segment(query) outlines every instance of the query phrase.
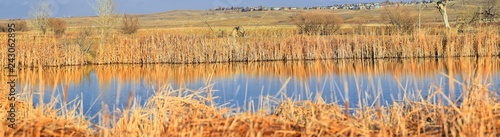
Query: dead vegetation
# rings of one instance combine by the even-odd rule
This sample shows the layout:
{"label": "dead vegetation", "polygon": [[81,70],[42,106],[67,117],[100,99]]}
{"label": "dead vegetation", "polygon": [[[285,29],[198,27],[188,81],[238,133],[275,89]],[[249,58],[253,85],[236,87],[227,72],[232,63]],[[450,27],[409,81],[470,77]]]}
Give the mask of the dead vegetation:
{"label": "dead vegetation", "polygon": [[[124,34],[114,33],[103,46],[97,46],[99,42],[91,29],[84,29],[77,33],[67,35],[68,42],[63,46],[58,38],[50,37],[37,37],[30,33],[18,34],[17,51],[20,56],[16,61],[22,66],[33,66],[39,63],[45,66],[78,65],[92,64],[151,63],[204,63],[227,62],[244,62],[290,60],[335,59],[370,59],[393,58],[431,58],[454,57],[475,57],[496,56],[500,55],[500,35],[498,25],[477,27],[474,32],[460,33],[444,30],[438,27],[427,26],[418,33],[414,31],[409,34],[393,34],[391,29],[384,27],[362,27],[357,34],[341,35],[298,35],[293,28],[284,28],[278,29],[274,28],[250,29],[245,30],[245,37],[220,37],[215,33],[205,29],[173,29],[165,31],[147,31],[139,32],[133,37]],[[6,47],[0,47],[0,59],[6,58]],[[33,44],[40,45],[47,45],[34,48]],[[0,62],[2,66],[7,62]]]}
{"label": "dead vegetation", "polygon": [[297,27],[298,31],[299,34],[316,35],[331,35],[338,31],[342,25],[343,21],[342,17],[339,16],[333,13],[326,12],[322,12],[316,11],[318,12],[308,12],[299,14],[292,17],[292,20]]}
{"label": "dead vegetation", "polygon": [[[443,92],[443,87],[430,87],[427,97],[417,92],[403,97],[404,101],[394,102],[382,106],[380,102],[373,102],[379,105],[371,106],[372,102],[359,103],[356,107],[334,103],[326,103],[320,95],[308,100],[298,100],[284,96],[278,98],[262,95],[258,102],[237,108],[219,106],[212,101],[217,97],[211,96],[213,92],[211,84],[198,90],[182,89],[175,89],[168,85],[164,85],[144,105],[140,105],[134,97],[129,95],[125,108],[111,111],[104,107],[98,116],[101,122],[92,124],[80,113],[82,109],[78,101],[65,101],[59,102],[55,100],[36,106],[32,107],[34,92],[23,90],[20,104],[25,104],[18,112],[24,116],[18,123],[17,129],[0,128],[0,134],[7,136],[169,136],[484,136],[494,136],[499,134],[500,116],[498,96],[494,90],[490,90],[489,77],[492,70],[498,70],[498,65],[492,65],[487,58],[475,61],[482,68],[464,67],[469,70],[467,75],[473,76],[461,82],[464,86],[461,95],[456,98],[451,98]],[[257,107],[257,111],[240,111],[246,107],[250,108]],[[5,98],[1,98],[2,111],[6,104]],[[55,104],[61,104],[68,107],[57,108]],[[6,115],[3,110],[0,117],[4,119]],[[467,66],[459,62],[458,66]]]}
{"label": "dead vegetation", "polygon": [[139,28],[139,18],[136,16],[126,15],[126,13],[123,17],[122,21],[121,32],[124,34],[131,34],[136,33]]}
{"label": "dead vegetation", "polygon": [[52,18],[50,19],[49,19],[48,23],[48,27],[49,27],[51,31],[53,31],[55,36],[57,37],[61,37],[64,33],[65,35],[66,27],[67,29],[66,22],[64,20]]}
{"label": "dead vegetation", "polygon": [[[443,87],[434,87],[430,89],[422,89],[431,92],[430,96],[415,95],[417,99],[408,98],[403,102],[397,102],[384,106],[361,105],[351,109],[347,100],[344,105],[333,103],[327,103],[319,96],[313,100],[296,100],[287,97],[277,98],[263,96],[261,102],[268,105],[259,106],[257,111],[253,112],[218,106],[213,101],[211,85],[199,90],[177,89],[165,85],[143,106],[139,105],[134,97],[130,95],[125,109],[108,112],[106,107],[98,117],[101,123],[91,123],[81,112],[82,107],[76,102],[55,100],[38,106],[33,106],[33,91],[28,88],[22,88],[22,97],[19,126],[15,129],[0,128],[0,135],[11,136],[377,136],[423,136],[427,135],[442,136],[497,136],[500,125],[500,105],[496,91],[489,90],[490,84],[481,74],[488,76],[490,64],[486,61],[476,61],[478,66],[486,66],[485,69],[463,70],[479,77],[463,81],[464,87],[459,104],[442,93]],[[103,24],[99,33],[89,27],[67,34],[70,42],[65,46],[55,37],[39,37],[32,33],[19,33],[17,44],[17,62],[21,67],[132,63],[137,64],[162,63],[191,63],[242,62],[337,59],[427,58],[468,57],[487,57],[500,55],[500,36],[498,25],[480,25],[472,31],[465,33],[444,30],[439,27],[428,25],[419,32],[415,32],[415,16],[407,11],[393,7],[385,15],[389,20],[390,28],[377,26],[372,27],[360,25],[354,34],[332,35],[341,32],[349,32],[341,29],[343,19],[334,14],[313,12],[301,14],[292,17],[298,29],[270,27],[258,29],[249,27],[244,32],[234,28],[233,37],[228,37],[222,27],[218,33],[199,28],[137,31],[137,17],[126,17],[122,30],[123,34],[108,32],[112,25],[109,20],[115,16],[101,17]],[[58,21],[52,21],[55,34],[65,34],[65,23]],[[294,69],[265,71],[269,73],[295,73],[297,68],[306,68],[298,64]],[[6,60],[6,47],[0,45],[0,60]],[[5,98],[0,98],[0,105],[3,110],[7,109],[7,102]],[[110,75],[114,72],[96,69],[97,73]],[[25,30],[22,24],[27,24],[19,21],[19,31]],[[389,68],[396,70],[405,68],[397,65]],[[352,71],[329,66],[336,71]],[[0,119],[5,119],[6,111],[1,111]],[[6,85],[2,85],[2,92],[8,91]],[[179,73],[179,69],[167,70],[166,71]],[[63,104],[64,108],[57,108],[55,104]],[[188,79],[188,74],[178,76]],[[339,65],[351,66],[347,62]],[[481,24],[473,17],[475,24]],[[1,84],[7,81],[2,77]],[[363,69],[363,66],[352,69]],[[319,73],[320,69],[312,69]],[[260,69],[257,67],[246,70]],[[429,70],[419,70],[423,73]],[[250,102],[248,107],[254,107]],[[6,66],[4,61],[0,65]],[[4,45],[6,41],[0,41]]]}
{"label": "dead vegetation", "polygon": [[417,27],[418,19],[418,15],[417,10],[413,10],[403,6],[394,6],[392,7],[388,7],[384,8],[384,12],[382,16],[383,20],[387,20],[390,27],[388,30],[389,32],[387,33],[392,34],[412,34]]}
{"label": "dead vegetation", "polygon": [[[28,26],[27,25],[26,21],[22,20],[17,20],[13,22],[15,25],[15,29],[14,27],[15,32],[24,32],[29,30]],[[8,32],[8,24],[0,24],[0,32]]]}

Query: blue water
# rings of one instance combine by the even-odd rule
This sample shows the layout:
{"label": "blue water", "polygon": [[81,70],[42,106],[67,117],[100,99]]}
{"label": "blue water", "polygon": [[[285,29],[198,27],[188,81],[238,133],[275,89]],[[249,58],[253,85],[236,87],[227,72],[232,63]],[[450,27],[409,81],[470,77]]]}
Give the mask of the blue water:
{"label": "blue water", "polygon": [[[459,68],[450,69],[443,61],[424,61],[409,63],[405,61],[380,60],[376,62],[392,62],[387,64],[381,63],[372,64],[368,62],[349,60],[328,60],[319,62],[311,61],[281,62],[246,63],[218,64],[217,70],[225,70],[232,73],[221,75],[213,75],[211,81],[214,91],[213,95],[219,97],[214,101],[219,105],[226,104],[226,107],[241,107],[243,111],[247,110],[249,102],[253,101],[256,108],[259,104],[259,97],[265,96],[280,99],[284,96],[296,100],[317,100],[317,93],[328,103],[337,103],[343,106],[345,101],[349,100],[349,107],[358,107],[358,102],[369,106],[378,103],[382,105],[389,105],[394,101],[403,101],[405,96],[412,100],[418,100],[420,94],[424,98],[429,98],[428,94],[441,87],[446,96],[452,93],[458,96],[462,91],[462,86],[457,82],[453,82],[455,88],[454,93],[450,91],[449,80],[446,75],[452,70],[456,81],[464,81],[476,68],[458,71]],[[91,66],[89,73],[84,73],[79,82],[69,82],[67,96],[68,101],[82,101],[84,114],[89,117],[99,114],[102,109],[102,105],[106,104],[110,110],[123,109],[126,105],[129,96],[132,92],[134,97],[139,100],[140,105],[144,104],[147,99],[156,93],[158,85],[150,78],[164,79],[176,89],[180,88],[199,89],[207,86],[206,75],[196,77],[196,74],[203,74],[204,67],[214,67],[214,65],[195,65],[191,67],[196,69],[184,69],[183,65],[162,64],[158,65],[128,65],[130,69],[143,69],[140,74],[131,74],[139,78],[129,79],[111,75],[112,79],[106,82],[99,82],[99,75],[96,69],[107,70],[111,74],[117,71],[124,71],[125,76],[132,72],[125,69],[112,69],[123,67],[127,65]],[[492,83],[490,90],[498,92],[500,75],[498,65],[500,61],[493,59],[490,71]],[[64,83],[54,87],[50,85],[45,86],[43,102],[48,102],[52,99],[62,100],[62,98],[53,98],[51,91],[56,90],[55,95],[63,96]],[[159,69],[163,67],[177,68],[165,73],[167,77],[149,74],[147,70]],[[266,67],[274,67],[283,70],[290,70],[289,74],[279,71],[272,73],[267,71]],[[190,78],[176,77],[168,77],[171,73],[187,74],[194,74]],[[475,66],[474,61],[470,61],[460,66]],[[415,69],[408,69],[404,64],[413,64]],[[34,98],[35,106],[40,99],[35,94]],[[40,92],[36,85],[33,89],[36,93]],[[58,71],[47,71],[49,76]],[[257,64],[259,69],[251,69]],[[318,73],[317,69],[323,69],[322,73]],[[345,67],[345,71],[338,71]],[[21,83],[19,87],[26,86]],[[300,63],[304,65],[292,65]],[[98,119],[92,119],[94,123]],[[306,67],[311,68],[299,70]],[[46,76],[45,80],[51,78]],[[412,70],[421,72],[411,72]]]}

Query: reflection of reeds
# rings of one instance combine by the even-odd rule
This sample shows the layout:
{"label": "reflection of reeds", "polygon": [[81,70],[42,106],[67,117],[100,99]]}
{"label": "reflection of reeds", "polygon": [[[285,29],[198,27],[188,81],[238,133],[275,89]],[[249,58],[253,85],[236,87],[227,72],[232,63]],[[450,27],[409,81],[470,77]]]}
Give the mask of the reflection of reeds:
{"label": "reflection of reeds", "polygon": [[489,59],[483,58],[446,58],[438,60],[430,59],[416,59],[398,60],[400,59],[382,60],[367,61],[359,60],[342,60],[336,61],[339,67],[334,67],[333,70],[334,73],[340,75],[350,75],[355,72],[358,74],[369,74],[376,75],[391,74],[397,77],[400,77],[406,75],[411,75],[415,77],[425,77],[430,76],[441,73],[467,74],[475,68],[478,64],[478,62],[483,62],[488,61],[488,63],[491,63],[490,70],[496,70],[500,69],[500,58],[493,58]]}
{"label": "reflection of reeds", "polygon": [[[251,77],[279,77],[283,78],[292,77],[302,80],[307,80],[311,78],[320,78],[332,74],[344,76],[354,75],[352,74],[375,76],[388,74],[392,74],[396,77],[410,76],[417,78],[432,77],[441,73],[449,75],[453,80],[454,76],[471,77],[464,74],[474,71],[476,67],[484,67],[477,63],[489,63],[488,74],[496,74],[500,69],[500,58],[450,58],[441,60],[427,59],[414,59],[368,60],[334,60],[312,61],[272,62],[234,63],[221,64],[223,63],[205,64],[183,64],[133,65],[88,66],[84,67],[76,67],[44,68],[42,71],[43,85],[50,87],[54,87],[62,84],[65,86],[72,83],[77,84],[81,83],[83,79],[88,78],[92,69],[96,73],[99,83],[103,85],[107,85],[111,83],[113,79],[119,79],[120,82],[139,82],[142,78],[147,84],[154,85],[164,85],[172,82],[182,85],[188,82],[204,80],[211,76],[216,77],[228,77],[239,74],[244,74]],[[21,84],[39,85],[37,81],[26,81],[29,80],[38,80],[38,73],[29,69],[19,71],[19,75]]]}
{"label": "reflection of reeds", "polygon": [[[89,65],[85,67],[69,67],[47,68],[35,68],[29,69],[31,68],[23,69],[18,71],[18,75],[19,81],[21,85],[31,84],[30,86],[42,84],[41,85],[52,87],[59,85],[63,83],[66,85],[71,84],[76,84],[76,85],[80,84],[83,80],[88,78],[92,69]],[[40,73],[38,72],[40,69]]]}

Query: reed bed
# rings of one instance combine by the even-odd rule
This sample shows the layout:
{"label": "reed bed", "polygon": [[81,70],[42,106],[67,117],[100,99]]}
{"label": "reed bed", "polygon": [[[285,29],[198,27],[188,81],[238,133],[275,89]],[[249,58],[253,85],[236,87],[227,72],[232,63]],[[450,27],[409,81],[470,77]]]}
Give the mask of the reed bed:
{"label": "reed bed", "polygon": [[[491,55],[495,56],[499,55],[499,38],[497,32],[493,31],[488,31],[483,33],[458,35],[460,34],[450,34],[446,36],[432,35],[423,34],[417,35],[398,35],[394,36],[388,35],[358,35],[336,36],[312,36],[298,35],[279,37],[261,37],[239,38],[235,37],[219,38],[202,38],[188,35],[164,34],[150,36],[134,41],[131,39],[120,39],[118,42],[120,46],[116,47],[111,45],[106,46],[113,49],[105,49],[102,54],[107,54],[104,56],[98,56],[96,64],[129,63],[180,63],[249,62],[260,61],[293,60],[334,59],[368,59],[391,58],[427,58],[485,56]],[[122,60],[128,62],[120,62]]]}
{"label": "reed bed", "polygon": [[[500,52],[500,42],[498,26],[481,27],[477,32],[459,33],[426,31],[410,34],[373,34],[369,33],[320,36],[296,35],[294,31],[289,29],[260,29],[250,30],[247,37],[218,36],[216,32],[191,29],[192,33],[175,32],[177,30],[159,30],[131,35],[111,34],[103,45],[92,44],[89,51],[74,43],[76,37],[72,34],[59,38],[48,36],[35,36],[30,33],[20,33],[17,38],[17,64],[37,71],[20,70],[19,76],[21,85],[19,98],[16,102],[18,118],[16,129],[0,128],[0,136],[427,136],[498,136],[500,132],[500,103],[490,75],[498,72],[500,65],[489,56],[498,56]],[[285,96],[273,97],[262,95],[258,102],[247,102],[248,106],[233,108],[214,103],[212,84],[198,90],[182,89],[174,89],[168,84],[175,80],[179,83],[214,76],[226,76],[238,73],[246,73],[256,75],[277,75],[283,77],[299,77],[305,79],[324,74],[354,75],[366,73],[370,75],[381,75],[391,71],[397,78],[408,73],[415,75],[426,75],[441,71],[444,67],[447,71],[442,74],[450,77],[449,89],[453,89],[454,82],[462,84],[461,94],[456,98],[446,95],[441,86],[435,86],[428,89],[418,89],[416,93],[402,97],[404,101],[397,101],[387,104],[380,102],[371,102],[357,103],[358,106],[349,106],[349,100],[343,100],[345,105],[339,105],[338,102],[328,103],[319,95],[311,99],[301,100]],[[146,78],[148,82],[157,83],[158,87],[154,96],[148,99],[146,104],[140,106],[137,99],[130,94],[125,108],[110,111],[104,104],[103,110],[95,118],[99,119],[99,123],[93,123],[84,115],[82,101],[66,99],[68,85],[80,83],[91,71],[95,71],[101,83],[109,83],[114,76],[127,80],[141,79],[143,73],[156,73],[155,77]],[[154,63],[173,63],[190,64],[185,66],[137,67],[120,66],[108,67],[91,66],[87,67],[42,70],[42,66],[54,66],[100,64],[152,64]],[[63,95],[53,95],[50,102],[34,102],[33,97],[43,97],[45,87],[64,84]],[[0,96],[0,119],[6,119],[9,101],[4,96]],[[279,61],[299,60],[318,60],[312,63],[299,62],[270,64],[262,61]],[[476,57],[462,59],[456,62],[451,59],[439,63],[433,59],[447,57]],[[6,46],[0,46],[0,60],[6,60]],[[453,76],[459,74],[468,76],[459,82],[453,80]],[[7,95],[9,85],[1,84],[1,94]],[[326,63],[320,59],[352,59],[350,60],[336,60]],[[249,62],[249,65],[235,63],[217,64],[221,62]],[[6,84],[7,78],[1,77],[0,82]],[[423,96],[420,91],[427,91],[430,95]],[[89,41],[95,41],[98,37],[92,36]],[[345,91],[360,94],[364,91]],[[390,61],[376,60],[390,57]],[[7,127],[8,123],[4,121],[1,126]],[[35,92],[36,87],[42,90]],[[7,61],[0,64],[6,66]],[[478,57],[489,57],[484,59]]]}
{"label": "reed bed", "polygon": [[[498,26],[483,26],[475,32],[457,33],[450,31],[437,31],[430,29],[425,29],[419,33],[403,34],[394,34],[382,32],[379,34],[374,31],[364,31],[360,34],[334,35],[323,36],[319,35],[312,36],[295,34],[294,30],[290,28],[258,28],[248,29],[245,37],[227,36],[218,37],[217,32],[205,29],[195,28],[170,29],[164,30],[147,30],[134,35],[126,35],[114,33],[110,34],[102,45],[96,42],[89,46],[89,51],[86,47],[75,44],[76,34],[69,34],[65,37],[59,38],[49,36],[41,37],[29,33],[19,34],[17,46],[17,62],[22,66],[35,66],[39,64],[46,66],[57,66],[95,64],[139,64],[162,63],[205,63],[228,62],[244,62],[290,60],[350,59],[412,58],[473,57],[500,56],[500,39]],[[6,46],[1,46],[0,51],[0,57],[5,60],[6,55]],[[88,41],[98,41],[97,37],[93,36]],[[2,61],[1,65],[6,66],[6,61]]]}

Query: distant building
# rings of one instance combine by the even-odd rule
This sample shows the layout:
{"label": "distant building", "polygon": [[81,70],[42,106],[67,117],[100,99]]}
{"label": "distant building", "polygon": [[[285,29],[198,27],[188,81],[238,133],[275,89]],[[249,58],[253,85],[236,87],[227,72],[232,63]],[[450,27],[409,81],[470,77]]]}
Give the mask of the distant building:
{"label": "distant building", "polygon": [[347,10],[367,10],[383,8],[385,6],[405,5],[409,5],[420,4],[421,2],[426,3],[431,3],[437,1],[435,0],[424,1],[426,0],[422,1],[400,2],[395,2],[373,3],[368,3],[346,4],[338,4],[327,6],[323,6],[301,7],[266,7],[262,6],[254,7],[218,7],[214,9],[207,9],[210,11],[233,11],[244,12],[263,11],[267,11],[271,10],[275,11],[282,10],[296,10],[303,9],[301,10],[321,9],[338,10],[342,9]]}

